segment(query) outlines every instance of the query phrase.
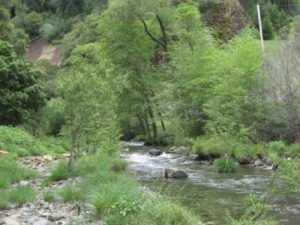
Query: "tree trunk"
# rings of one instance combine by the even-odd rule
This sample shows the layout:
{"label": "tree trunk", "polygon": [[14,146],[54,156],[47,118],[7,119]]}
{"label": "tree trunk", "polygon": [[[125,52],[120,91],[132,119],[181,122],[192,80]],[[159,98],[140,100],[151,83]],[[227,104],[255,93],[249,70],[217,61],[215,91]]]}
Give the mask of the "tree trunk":
{"label": "tree trunk", "polygon": [[151,106],[149,104],[148,108],[148,112],[151,119],[153,134],[153,138],[155,138],[155,140],[158,136],[157,125],[156,125],[154,113]]}
{"label": "tree trunk", "polygon": [[136,115],[139,121],[140,126],[143,132],[143,135],[146,136],[147,135],[145,125],[143,122],[142,118],[137,114],[138,115]]}
{"label": "tree trunk", "polygon": [[72,168],[74,158],[76,145],[78,137],[79,132],[79,128],[77,127],[76,129],[72,131],[71,136],[71,145],[70,156],[68,164],[70,171]]}
{"label": "tree trunk", "polygon": [[145,112],[144,118],[147,130],[147,134],[149,135],[147,135],[150,140],[151,136],[151,132],[149,123],[147,113]]}

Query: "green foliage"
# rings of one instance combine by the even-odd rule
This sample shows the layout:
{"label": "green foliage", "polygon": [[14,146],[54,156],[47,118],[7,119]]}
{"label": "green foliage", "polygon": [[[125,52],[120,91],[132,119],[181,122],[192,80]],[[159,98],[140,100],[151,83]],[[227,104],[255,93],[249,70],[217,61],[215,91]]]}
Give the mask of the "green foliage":
{"label": "green foliage", "polygon": [[3,126],[0,126],[0,148],[10,153],[15,154],[19,156],[38,155],[48,154],[55,153],[64,153],[68,146],[63,139],[56,138],[56,139],[46,137],[44,138],[38,139],[34,137],[23,129]]}
{"label": "green foliage", "polygon": [[[98,53],[102,46],[95,44],[89,44],[76,48],[70,57],[66,62],[66,68],[62,71],[61,82],[61,90],[65,104],[65,112],[66,124],[64,132],[71,133],[71,152],[76,153],[83,150],[87,152],[92,153],[100,149],[105,152],[114,153],[119,149],[119,131],[117,121],[116,112],[117,102],[115,90],[120,85],[118,79],[111,80],[113,68],[106,67],[105,61],[101,62]],[[85,148],[79,145],[79,143],[86,143]]]}
{"label": "green foliage", "polygon": [[263,28],[263,33],[264,39],[269,40],[270,40],[274,39],[275,35],[275,30],[272,23],[271,19],[270,19],[268,14],[266,14],[264,19],[262,20]]}
{"label": "green foliage", "polygon": [[205,111],[210,119],[207,124],[207,128],[210,132],[218,134],[226,133],[233,136],[239,135],[254,140],[257,138],[253,129],[256,126],[255,121],[259,121],[261,115],[262,105],[259,99],[255,98],[257,97],[261,87],[259,72],[261,62],[260,59],[261,56],[257,40],[252,35],[249,31],[233,39],[220,54],[221,57],[216,59],[223,62],[214,67],[216,74],[215,83],[211,93],[210,99],[205,103]]}
{"label": "green foliage", "polygon": [[54,182],[62,180],[65,180],[71,177],[71,171],[66,161],[60,161],[53,170],[52,170],[50,175],[49,178],[50,181]]}
{"label": "green foliage", "polygon": [[282,141],[273,141],[275,142],[270,142],[269,145],[269,150],[278,154],[282,154],[286,149],[286,144]]}
{"label": "green foliage", "polygon": [[9,200],[13,203],[22,204],[24,203],[33,201],[35,199],[36,193],[32,187],[30,186],[20,186],[13,189],[14,190],[9,191]]}
{"label": "green foliage", "polygon": [[4,157],[0,159],[0,189],[8,187],[12,184],[16,183],[22,180],[26,180],[31,179],[35,176],[35,172],[27,169],[25,169],[17,165],[17,164],[13,159]]}
{"label": "green foliage", "polygon": [[155,224],[159,224],[170,225],[174,224],[179,225],[201,225],[200,219],[188,212],[188,210],[181,206],[165,200],[159,200],[151,203],[146,206],[140,213],[131,215],[127,217],[122,220],[115,219],[113,224],[117,225],[122,224],[138,225]]}
{"label": "green foliage", "polygon": [[43,19],[41,15],[33,11],[27,14],[22,14],[17,17],[14,21],[14,22],[17,27],[22,29],[26,31],[26,32],[31,38],[39,35],[39,30],[43,22]]}
{"label": "green foliage", "polygon": [[6,195],[0,195],[0,209],[7,209],[9,205],[9,203],[8,199]]}
{"label": "green foliage", "polygon": [[65,118],[64,109],[65,111],[64,105],[65,107],[64,102],[62,98],[53,98],[48,101],[46,105],[42,110],[43,115],[42,124],[43,131],[48,135],[52,135],[56,136],[59,135],[66,121],[65,122]]}
{"label": "green foliage", "polygon": [[278,224],[277,222],[269,218],[268,214],[270,210],[270,206],[266,203],[264,198],[262,197],[258,197],[254,195],[250,195],[246,200],[247,204],[246,208],[245,213],[241,218],[237,220],[231,217],[228,218],[228,223],[229,223],[233,225],[274,225]]}
{"label": "green foliage", "polygon": [[127,169],[128,163],[124,160],[120,158],[115,158],[112,162],[111,169],[112,171],[117,172],[122,172],[126,170]]}
{"label": "green foliage", "polygon": [[55,196],[53,192],[50,192],[48,191],[43,193],[43,198],[45,202],[49,202],[50,203],[55,201]]}
{"label": "green foliage", "polygon": [[0,88],[1,95],[0,100],[0,124],[6,124],[15,125],[19,124],[24,121],[28,117],[30,113],[35,112],[41,108],[44,104],[45,96],[41,86],[36,82],[41,73],[38,69],[26,60],[18,57],[17,58],[16,54],[11,45],[6,42],[0,41],[0,55],[1,53],[0,63],[1,67],[0,72],[0,79],[1,83]]}
{"label": "green foliage", "polygon": [[223,158],[217,159],[215,159],[213,163],[215,170],[220,173],[231,173],[236,172],[237,168],[238,168],[237,163],[233,160],[227,157]]}
{"label": "green foliage", "polygon": [[16,29],[14,25],[10,20],[9,12],[8,11],[6,7],[0,6],[0,40],[8,42],[13,45],[14,49],[18,54],[22,55],[25,53],[28,40],[28,36],[27,35],[24,31],[20,29]]}
{"label": "green foliage", "polygon": [[62,191],[59,192],[59,194],[63,199],[64,202],[73,202],[78,201],[82,199],[82,195],[80,191],[80,189],[79,191],[76,187],[68,186],[66,187],[64,187]]}

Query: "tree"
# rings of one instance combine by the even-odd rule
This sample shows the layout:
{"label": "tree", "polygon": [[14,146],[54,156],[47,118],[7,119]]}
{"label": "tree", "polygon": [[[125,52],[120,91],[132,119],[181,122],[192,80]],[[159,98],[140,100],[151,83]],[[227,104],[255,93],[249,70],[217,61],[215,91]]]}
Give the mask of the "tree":
{"label": "tree", "polygon": [[212,92],[208,100],[205,104],[205,111],[209,118],[207,127],[209,131],[218,134],[226,133],[233,136],[238,136],[240,135],[249,140],[257,142],[255,134],[257,121],[259,121],[261,117],[261,98],[262,83],[260,79],[259,72],[261,65],[261,53],[259,49],[259,44],[255,38],[248,32],[246,32],[235,38],[225,48],[217,60],[219,64],[215,66],[215,73],[216,75]]}
{"label": "tree", "polygon": [[21,29],[16,29],[13,23],[11,23],[9,13],[7,9],[1,6],[0,7],[0,40],[5,41],[6,41],[12,44],[15,50],[18,54],[24,54],[26,49],[26,46],[28,41],[28,37],[25,32]]}
{"label": "tree", "polygon": [[118,150],[119,132],[116,115],[117,102],[115,90],[118,90],[118,79],[113,80],[110,66],[103,61],[99,53],[101,49],[98,44],[88,44],[76,48],[66,62],[66,66],[61,74],[60,88],[65,104],[65,114],[66,120],[65,133],[70,134],[71,146],[71,155],[69,163],[71,169],[72,161],[77,154],[84,150],[89,153],[96,151],[99,147],[103,151],[113,153]]}
{"label": "tree", "polygon": [[268,97],[266,100],[266,110],[267,118],[266,122],[262,127],[264,132],[269,139],[284,139],[290,142],[300,142],[300,113],[299,90],[299,85],[300,79],[299,75],[300,69],[299,53],[296,47],[297,42],[289,41],[283,43],[277,53],[270,57],[266,64],[265,70],[266,76],[266,80],[265,84],[266,88],[266,93]]}
{"label": "tree", "polygon": [[0,100],[0,124],[11,125],[16,125],[21,123],[28,117],[30,113],[38,111],[44,104],[45,96],[42,87],[38,84],[37,80],[42,73],[33,65],[24,59],[17,57],[13,47],[7,42],[0,41],[0,91],[1,95]]}
{"label": "tree", "polygon": [[[108,9],[104,12],[100,26],[103,35],[101,39],[106,56],[116,67],[118,71],[118,75],[126,77],[128,82],[121,97],[124,103],[120,109],[123,113],[120,114],[132,117],[130,118],[122,118],[121,121],[133,121],[132,118],[139,123],[141,128],[144,127],[148,136],[155,139],[159,136],[159,132],[157,124],[159,120],[163,130],[165,129],[164,123],[162,119],[160,108],[154,100],[157,93],[160,87],[158,82],[164,70],[163,66],[167,63],[169,47],[171,40],[170,34],[173,21],[172,18],[175,12],[174,8],[169,0],[152,1],[138,0],[131,1],[129,0],[124,1],[116,0],[111,2]],[[124,131],[133,125],[124,122],[125,126]]]}

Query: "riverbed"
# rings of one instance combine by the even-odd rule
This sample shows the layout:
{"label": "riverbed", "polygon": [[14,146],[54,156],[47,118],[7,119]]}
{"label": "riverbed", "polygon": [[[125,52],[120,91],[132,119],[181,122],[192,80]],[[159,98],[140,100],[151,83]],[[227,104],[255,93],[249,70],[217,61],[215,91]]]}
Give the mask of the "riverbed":
{"label": "riverbed", "polygon": [[[151,156],[147,153],[151,148],[143,145],[142,143],[126,143],[127,151],[122,153],[122,157],[128,161],[130,171],[136,178],[140,182],[145,186],[156,192],[181,203],[186,206],[195,213],[200,215],[204,221],[213,221],[217,224],[226,224],[226,219],[228,214],[237,217],[241,216],[245,208],[245,198],[251,194],[263,194],[271,181],[274,171],[250,166],[239,168],[238,173],[226,174],[216,173],[212,167],[206,162],[201,162],[187,159],[186,157],[164,153],[159,156]],[[271,215],[278,220],[280,225],[300,225],[300,196],[274,196],[272,203],[272,211]],[[189,178],[180,180],[172,179],[165,179],[163,176],[164,169],[168,169],[183,170],[188,174]]]}

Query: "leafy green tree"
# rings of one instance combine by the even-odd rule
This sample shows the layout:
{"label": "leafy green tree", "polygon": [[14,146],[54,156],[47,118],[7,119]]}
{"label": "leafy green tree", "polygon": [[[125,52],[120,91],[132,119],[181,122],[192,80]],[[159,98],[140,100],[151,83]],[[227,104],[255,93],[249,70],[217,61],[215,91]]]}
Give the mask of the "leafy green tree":
{"label": "leafy green tree", "polygon": [[[169,46],[171,39],[170,34],[172,23],[172,18],[175,12],[171,2],[167,0],[155,1],[133,0],[135,1],[122,1],[116,0],[111,2],[108,9],[104,12],[100,26],[103,35],[101,41],[106,55],[117,68],[119,76],[127,75],[128,84],[122,95],[123,105],[121,115],[129,116],[132,118],[122,118],[121,121],[131,121],[135,116],[135,121],[139,121],[141,127],[149,137],[158,138],[158,123],[159,119],[164,130],[164,123],[160,119],[162,114],[155,100],[156,95],[159,88],[159,78],[163,73],[163,66],[166,62],[168,57]],[[132,127],[128,122],[125,129]]]}
{"label": "leafy green tree", "polygon": [[11,22],[9,12],[7,8],[0,6],[0,40],[9,42],[13,45],[15,49],[18,54],[24,54],[26,49],[26,46],[28,41],[28,37],[23,30],[19,29],[16,29],[13,23]]}
{"label": "leafy green tree", "polygon": [[17,57],[13,47],[7,42],[0,41],[0,91],[1,95],[0,100],[0,123],[7,125],[16,125],[21,123],[28,117],[30,113],[38,111],[44,104],[45,96],[41,86],[37,82],[37,80],[42,73],[30,63],[24,59]]}
{"label": "leafy green tree", "polygon": [[[69,164],[71,166],[74,155],[78,154],[82,150],[89,152],[94,152],[100,147],[101,151],[106,151],[113,154],[118,148],[119,133],[116,115],[116,94],[115,92],[118,88],[118,81],[112,79],[111,68],[101,58],[98,53],[102,49],[96,44],[88,44],[76,48],[66,62],[66,66],[62,72],[61,77],[61,90],[65,104],[65,112],[66,124],[64,132],[71,135],[71,156]],[[85,150],[85,146],[91,147]],[[86,143],[81,146],[80,143]]]}
{"label": "leafy green tree", "polygon": [[261,54],[257,40],[248,32],[247,32],[235,38],[225,48],[217,61],[222,62],[215,66],[216,70],[215,73],[216,75],[213,90],[205,106],[205,111],[209,118],[207,126],[209,130],[217,134],[227,133],[234,136],[241,136],[251,141],[255,141],[255,131],[256,123],[261,117],[261,99],[259,98],[262,87],[262,83],[259,78],[259,72],[261,64]]}
{"label": "leafy green tree", "polygon": [[14,22],[17,27],[25,30],[30,37],[34,37],[39,35],[39,30],[43,23],[43,19],[41,15],[35,12],[31,12],[27,14],[21,14],[17,16]]}
{"label": "leafy green tree", "polygon": [[271,20],[269,14],[265,14],[264,18],[262,19],[263,33],[264,39],[269,40],[270,40],[274,39],[275,35],[275,30],[274,28]]}

